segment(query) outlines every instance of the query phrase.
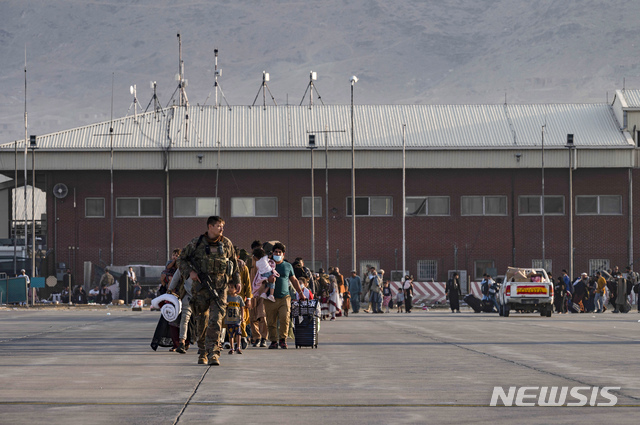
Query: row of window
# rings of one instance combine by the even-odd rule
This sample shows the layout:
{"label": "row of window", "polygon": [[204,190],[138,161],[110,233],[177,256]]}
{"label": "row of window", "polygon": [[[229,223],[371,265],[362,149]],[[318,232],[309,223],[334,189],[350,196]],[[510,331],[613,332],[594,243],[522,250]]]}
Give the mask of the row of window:
{"label": "row of window", "polygon": [[[278,217],[278,201],[276,197],[233,197],[231,201],[231,217]],[[577,215],[622,215],[622,197],[618,195],[576,195],[575,211]],[[461,196],[461,216],[506,216],[508,212],[506,196]],[[116,198],[116,217],[163,217],[162,198],[142,197],[138,198]],[[173,217],[206,217],[219,214],[219,198],[209,197],[175,197],[173,204]],[[450,197],[446,196],[406,197],[406,216],[450,216]],[[356,197],[355,204],[356,216],[393,216],[393,198],[388,196],[371,196],[369,197]],[[542,207],[542,196],[518,196],[518,215],[541,215]],[[544,215],[565,215],[565,196],[544,196]],[[105,217],[105,198],[85,198],[85,217]],[[302,217],[311,217],[312,211],[311,197],[302,197]],[[317,217],[322,217],[322,197],[314,197],[313,214]],[[347,217],[352,215],[351,196],[346,198]]]}

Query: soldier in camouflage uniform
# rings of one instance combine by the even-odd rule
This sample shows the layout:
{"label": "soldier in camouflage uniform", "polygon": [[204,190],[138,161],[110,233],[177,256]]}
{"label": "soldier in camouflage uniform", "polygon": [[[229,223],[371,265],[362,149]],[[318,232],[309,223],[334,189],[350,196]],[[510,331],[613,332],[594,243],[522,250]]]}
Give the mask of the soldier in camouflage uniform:
{"label": "soldier in camouflage uniform", "polygon": [[198,333],[202,332],[204,317],[208,311],[208,319],[204,350],[200,346],[198,364],[219,365],[220,349],[220,335],[226,308],[227,288],[229,283],[239,286],[238,266],[234,247],[231,241],[222,235],[224,228],[224,220],[217,216],[210,216],[207,221],[207,232],[192,240],[182,251],[180,257],[180,270],[183,276],[190,276],[193,281],[192,292],[193,296],[191,301],[195,314],[199,316],[198,325]]}

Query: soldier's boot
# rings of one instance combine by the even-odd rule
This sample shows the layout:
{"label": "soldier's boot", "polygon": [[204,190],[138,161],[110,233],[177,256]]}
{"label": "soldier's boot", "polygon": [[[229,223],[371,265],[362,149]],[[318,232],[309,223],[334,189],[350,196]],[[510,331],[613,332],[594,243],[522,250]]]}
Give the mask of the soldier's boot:
{"label": "soldier's boot", "polygon": [[182,354],[186,353],[187,349],[185,345],[185,341],[184,340],[180,340],[179,344],[175,351]]}
{"label": "soldier's boot", "polygon": [[215,366],[219,366],[220,364],[219,358],[219,354],[212,351],[210,352],[208,352],[207,359],[209,365]]}
{"label": "soldier's boot", "polygon": [[207,354],[205,350],[199,350],[198,353],[198,364],[208,365],[208,361]]}

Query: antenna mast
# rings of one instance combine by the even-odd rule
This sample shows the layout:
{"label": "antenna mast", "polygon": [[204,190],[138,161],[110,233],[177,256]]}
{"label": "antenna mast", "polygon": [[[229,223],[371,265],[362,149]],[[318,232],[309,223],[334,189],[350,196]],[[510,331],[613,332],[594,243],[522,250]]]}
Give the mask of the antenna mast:
{"label": "antenna mast", "polygon": [[265,71],[263,71],[263,75],[262,82],[261,86],[256,95],[253,102],[252,107],[254,106],[257,99],[260,93],[260,91],[262,91],[263,97],[263,109],[267,110],[266,109],[266,91],[269,91],[269,93],[273,102],[274,102],[275,106],[277,106],[277,104],[274,97],[271,92],[267,84],[268,81],[270,81],[270,74]]}
{"label": "antenna mast", "polygon": [[216,47],[214,50],[214,76],[215,82],[214,80],[215,92],[215,107],[217,110],[218,106],[218,77],[222,70],[218,70],[218,50]]}
{"label": "antenna mast", "polygon": [[[299,106],[302,106],[302,102],[303,103],[306,96],[307,91],[311,92],[310,93],[310,98],[309,109],[312,109],[313,103],[313,99],[314,81],[317,80],[317,72],[313,71],[310,71],[310,79],[302,99]],[[318,100],[324,105],[324,102],[323,102],[319,92],[316,86],[316,92],[318,96]]]}
{"label": "antenna mast", "polygon": [[185,89],[188,83],[184,78],[184,63],[182,59],[182,49],[181,36],[179,32],[177,35],[179,43],[179,72],[177,77],[178,81],[179,95],[179,105],[182,106],[188,107],[188,100]]}

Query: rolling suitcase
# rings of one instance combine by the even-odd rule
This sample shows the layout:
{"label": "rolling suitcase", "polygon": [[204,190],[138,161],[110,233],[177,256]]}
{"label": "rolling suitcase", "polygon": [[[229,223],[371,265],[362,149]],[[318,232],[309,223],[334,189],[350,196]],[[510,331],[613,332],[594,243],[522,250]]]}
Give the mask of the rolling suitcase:
{"label": "rolling suitcase", "polygon": [[482,312],[483,308],[482,301],[476,297],[472,294],[468,294],[462,299],[475,311],[473,312],[478,313]]}
{"label": "rolling suitcase", "polygon": [[304,347],[308,347],[317,348],[318,344],[318,333],[320,310],[320,305],[317,299],[312,300],[298,301],[293,301],[291,312],[294,328],[295,348]]}
{"label": "rolling suitcase", "polygon": [[491,313],[495,312],[493,302],[489,300],[483,300],[482,302],[481,300],[482,306],[482,311],[486,313]]}

